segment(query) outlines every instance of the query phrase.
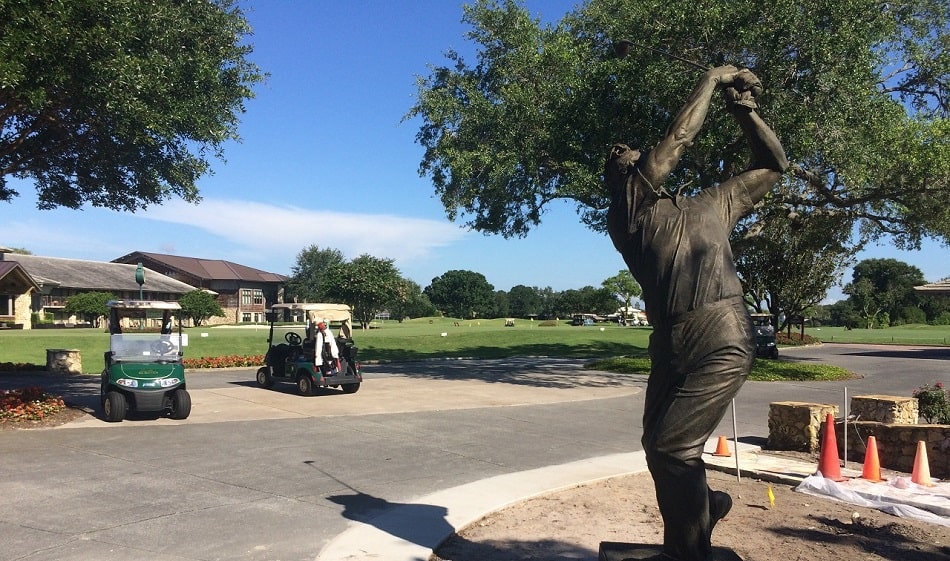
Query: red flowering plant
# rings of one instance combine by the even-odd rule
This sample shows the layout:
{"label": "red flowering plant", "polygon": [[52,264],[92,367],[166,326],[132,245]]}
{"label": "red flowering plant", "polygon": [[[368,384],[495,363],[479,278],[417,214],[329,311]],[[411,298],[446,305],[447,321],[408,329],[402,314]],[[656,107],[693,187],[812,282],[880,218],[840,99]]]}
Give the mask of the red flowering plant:
{"label": "red flowering plant", "polygon": [[229,355],[227,356],[191,358],[187,358],[183,360],[183,366],[188,369],[221,368],[248,367],[264,366],[264,355]]}
{"label": "red flowering plant", "polygon": [[950,424],[950,393],[946,390],[941,382],[937,382],[931,385],[926,384],[915,390],[912,396],[918,400],[918,412],[920,417],[924,419],[927,423],[946,424]]}
{"label": "red flowering plant", "polygon": [[66,408],[63,398],[46,393],[41,387],[28,387],[23,389],[0,390],[0,422],[39,421]]}

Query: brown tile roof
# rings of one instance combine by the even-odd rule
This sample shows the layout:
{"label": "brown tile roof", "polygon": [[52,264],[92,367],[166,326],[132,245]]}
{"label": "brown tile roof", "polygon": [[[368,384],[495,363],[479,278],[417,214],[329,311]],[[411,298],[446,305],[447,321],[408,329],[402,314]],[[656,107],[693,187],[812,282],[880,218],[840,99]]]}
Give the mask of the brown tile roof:
{"label": "brown tile roof", "polygon": [[25,284],[32,286],[35,290],[39,290],[39,287],[34,279],[26,271],[20,264],[14,261],[0,261],[0,290],[4,285],[4,281],[7,280],[7,282],[14,281],[18,278]]}
{"label": "brown tile roof", "polygon": [[[19,263],[23,268],[40,285],[51,285],[93,291],[139,291],[139,286],[135,279],[136,265],[16,254],[4,254],[2,263]],[[148,269],[146,269],[144,289],[150,292],[158,292],[176,294],[183,294],[196,289],[192,286]]]}
{"label": "brown tile roof", "polygon": [[259,282],[285,282],[288,277],[274,273],[267,272],[228,261],[196,258],[137,251],[113,260],[114,263],[132,263],[144,258],[166,265],[169,269],[173,269],[203,280],[237,280]]}

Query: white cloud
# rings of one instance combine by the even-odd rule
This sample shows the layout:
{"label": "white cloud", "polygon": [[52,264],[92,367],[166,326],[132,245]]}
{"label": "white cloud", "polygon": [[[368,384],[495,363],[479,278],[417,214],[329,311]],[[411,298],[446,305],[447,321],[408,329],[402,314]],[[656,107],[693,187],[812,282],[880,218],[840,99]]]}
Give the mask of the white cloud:
{"label": "white cloud", "polygon": [[366,253],[374,256],[394,259],[398,263],[426,259],[434,249],[452,244],[465,236],[466,232],[450,222],[394,216],[310,210],[289,205],[272,205],[264,203],[236,200],[205,198],[200,204],[195,205],[176,200],[148,210],[142,216],[149,219],[191,226],[230,241],[246,250],[269,251],[279,253],[289,252],[294,258],[298,252],[312,244],[324,248],[338,249],[350,258]]}

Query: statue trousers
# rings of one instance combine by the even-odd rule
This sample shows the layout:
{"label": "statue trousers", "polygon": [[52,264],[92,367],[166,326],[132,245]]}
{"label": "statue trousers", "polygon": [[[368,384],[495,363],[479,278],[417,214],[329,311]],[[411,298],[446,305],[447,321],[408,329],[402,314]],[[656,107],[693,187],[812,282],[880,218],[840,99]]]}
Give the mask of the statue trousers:
{"label": "statue trousers", "polygon": [[749,374],[755,354],[753,330],[748,312],[740,297],[713,303],[675,318],[666,325],[657,325],[650,339],[651,371],[646,392],[642,441],[649,469],[654,480],[658,503],[664,523],[664,554],[678,561],[707,561],[711,554],[710,490],[706,481],[705,465],[702,459],[704,446]]}

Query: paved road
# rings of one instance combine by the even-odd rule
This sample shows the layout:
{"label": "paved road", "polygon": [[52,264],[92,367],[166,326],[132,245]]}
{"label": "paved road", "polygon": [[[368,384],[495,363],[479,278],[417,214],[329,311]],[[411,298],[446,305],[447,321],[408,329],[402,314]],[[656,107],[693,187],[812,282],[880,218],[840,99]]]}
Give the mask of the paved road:
{"label": "paved road", "polygon": [[[307,398],[294,395],[291,385],[273,392],[252,387],[253,370],[193,373],[188,377],[195,407],[188,421],[146,420],[108,424],[95,417],[53,430],[0,431],[0,560],[254,560],[309,561],[352,520],[370,520],[417,497],[489,477],[639,449],[643,378],[585,371],[574,361],[563,359],[514,359],[493,361],[445,361],[368,367],[364,387],[355,395],[328,393]],[[915,387],[950,374],[950,351],[828,345],[814,349],[788,351],[789,359],[837,363],[864,376],[846,383],[783,384],[747,383],[736,400],[741,436],[766,436],[768,402],[780,400],[839,402],[846,384],[850,393],[891,393],[907,396]],[[41,383],[81,403],[96,405],[97,380],[39,376]],[[0,387],[18,387],[24,380],[0,375]],[[731,418],[723,422],[731,435]]]}

